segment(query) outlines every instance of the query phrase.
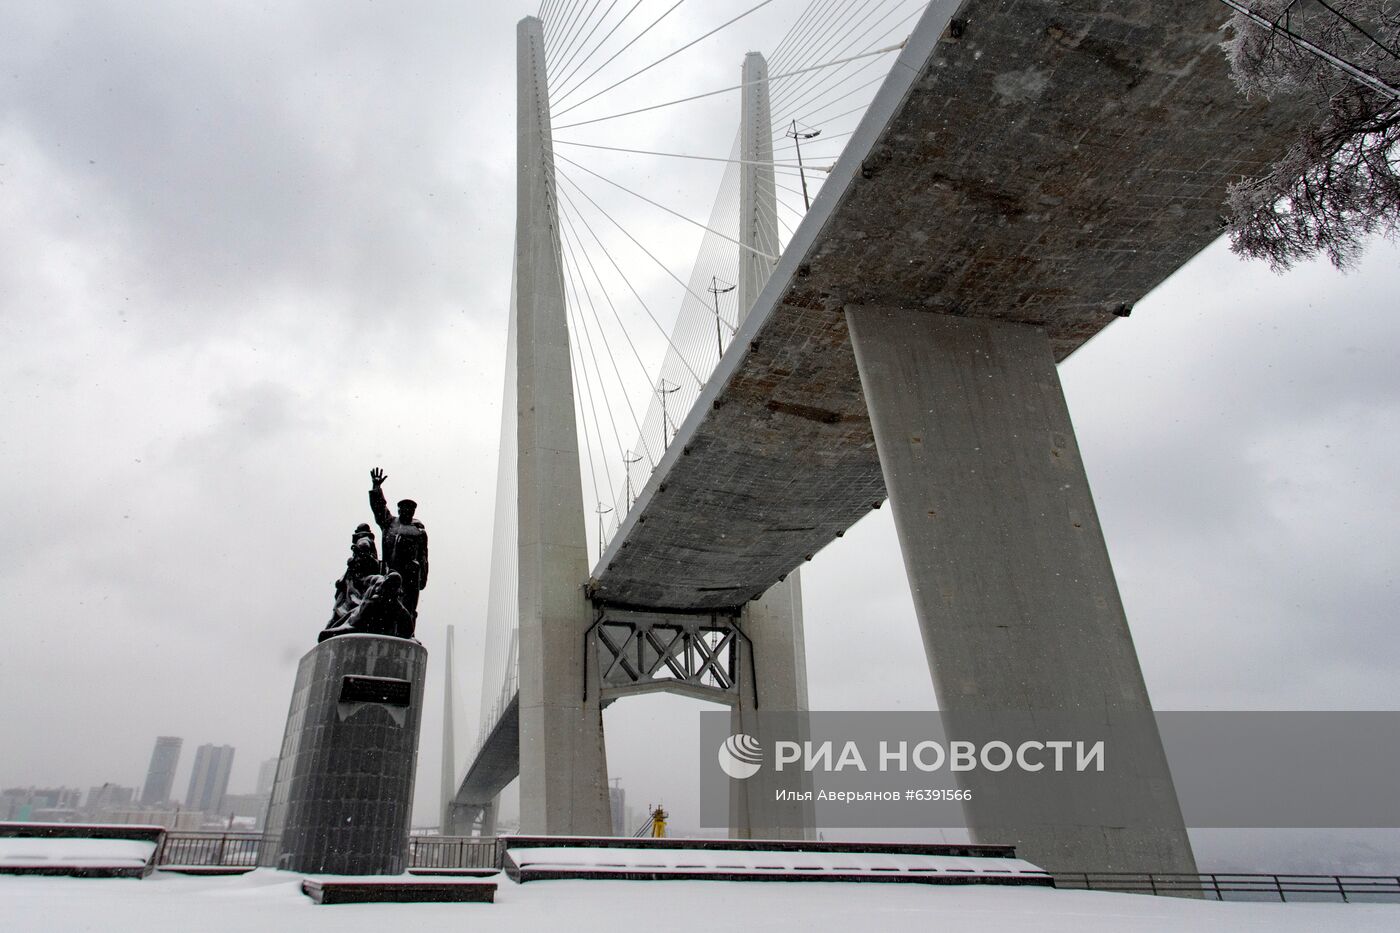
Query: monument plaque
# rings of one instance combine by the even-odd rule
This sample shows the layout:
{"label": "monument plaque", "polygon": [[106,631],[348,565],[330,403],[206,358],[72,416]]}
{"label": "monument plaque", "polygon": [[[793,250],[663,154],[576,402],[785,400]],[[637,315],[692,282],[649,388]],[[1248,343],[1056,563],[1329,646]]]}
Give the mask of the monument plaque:
{"label": "monument plaque", "polygon": [[323,641],[304,656],[299,665],[266,823],[266,840],[259,863],[288,870],[332,874],[396,874],[405,871],[427,652],[417,641],[381,635],[347,634]]}

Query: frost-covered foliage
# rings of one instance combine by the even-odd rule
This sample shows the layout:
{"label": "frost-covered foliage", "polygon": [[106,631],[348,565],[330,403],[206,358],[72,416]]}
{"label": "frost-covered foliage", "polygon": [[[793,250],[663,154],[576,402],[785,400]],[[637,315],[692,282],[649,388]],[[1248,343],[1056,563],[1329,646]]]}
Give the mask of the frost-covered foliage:
{"label": "frost-covered foliage", "polygon": [[[1245,93],[1274,99],[1311,98],[1324,105],[1322,121],[1309,128],[1267,176],[1233,185],[1229,194],[1231,247],[1240,255],[1267,260],[1277,272],[1322,252],[1339,268],[1345,268],[1357,258],[1368,236],[1377,233],[1395,238],[1400,229],[1400,101],[1382,91],[1367,87],[1347,72],[1282,35],[1237,13],[1228,26],[1234,31],[1225,44],[1236,83]],[[1400,0],[1255,0],[1251,9],[1393,88],[1400,87]]]}

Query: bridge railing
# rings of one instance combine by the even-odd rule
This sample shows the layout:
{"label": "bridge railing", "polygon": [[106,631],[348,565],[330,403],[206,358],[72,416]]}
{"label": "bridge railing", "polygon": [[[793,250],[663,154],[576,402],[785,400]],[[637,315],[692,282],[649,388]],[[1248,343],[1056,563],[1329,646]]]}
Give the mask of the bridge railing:
{"label": "bridge railing", "polygon": [[466,868],[495,868],[500,864],[496,837],[466,837],[412,836],[409,841],[410,850],[409,863],[411,868],[436,868],[443,869]]}
{"label": "bridge railing", "polygon": [[260,833],[233,833],[168,832],[156,857],[156,866],[227,867],[256,867],[264,836]]}
{"label": "bridge railing", "polygon": [[[166,834],[164,842],[156,857],[156,866],[203,867],[255,867],[266,839],[262,833],[204,832],[171,832]],[[465,837],[411,836],[409,840],[409,867],[427,869],[494,868],[499,862],[496,837]]]}
{"label": "bridge railing", "polygon": [[1082,889],[1110,892],[1167,895],[1202,896],[1222,901],[1259,901],[1264,900],[1295,901],[1388,902],[1400,901],[1400,876],[1239,873],[1186,873],[1074,872],[1053,872],[1056,887],[1062,889]]}
{"label": "bridge railing", "polygon": [[[1057,889],[1203,897],[1223,901],[1283,901],[1400,902],[1400,876],[1249,873],[1202,873],[1052,872]],[[261,833],[206,832],[168,832],[155,860],[158,867],[256,867],[265,838]],[[498,837],[411,836],[409,840],[409,867],[415,869],[490,869],[502,864]],[[651,829],[648,821],[638,835]]]}

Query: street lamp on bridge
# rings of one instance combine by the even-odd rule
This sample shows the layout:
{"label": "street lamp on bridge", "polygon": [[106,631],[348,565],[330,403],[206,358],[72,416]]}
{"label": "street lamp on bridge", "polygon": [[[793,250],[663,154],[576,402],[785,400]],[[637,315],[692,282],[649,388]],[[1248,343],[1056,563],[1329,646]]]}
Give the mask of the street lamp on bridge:
{"label": "street lamp on bridge", "polygon": [[821,132],[820,128],[806,132],[799,131],[797,127],[797,121],[794,119],[785,135],[793,139],[795,144],[805,208],[810,211],[810,199],[804,173],[800,148],[800,140],[805,139],[811,139],[817,137]]}
{"label": "street lamp on bridge", "polygon": [[719,286],[717,277],[712,276],[712,285],[707,289],[714,297],[714,311],[716,318],[716,332],[718,351],[721,359],[723,355],[723,349],[721,325],[722,318],[720,314],[718,302],[718,296],[732,291],[737,287],[731,283],[724,286]]}

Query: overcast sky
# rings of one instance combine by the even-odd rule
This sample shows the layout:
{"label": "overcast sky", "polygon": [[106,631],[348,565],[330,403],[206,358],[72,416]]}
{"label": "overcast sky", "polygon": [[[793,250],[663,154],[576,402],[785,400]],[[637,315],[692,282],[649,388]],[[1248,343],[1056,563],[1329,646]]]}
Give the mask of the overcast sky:
{"label": "overcast sky", "polygon": [[[212,741],[238,747],[231,792],[251,792],[257,767],[279,744],[296,663],[326,620],[353,526],[367,520],[368,469],[385,467],[389,497],[413,496],[432,537],[433,578],[420,603],[419,635],[432,654],[416,808],[419,822],[436,822],[444,625],[457,625],[465,747],[476,725],[513,233],[514,22],[534,7],[516,3],[115,3],[51,1],[0,6],[0,513],[8,530],[0,570],[4,640],[0,669],[0,785],[140,783],[157,734],[186,739],[177,792],[182,795],[194,746]],[[1209,249],[1060,368],[1150,691],[1158,708],[1400,709],[1400,645],[1394,635],[1400,411],[1400,249],[1378,242],[1348,276],[1317,263],[1282,276],[1234,259],[1222,242]],[[934,701],[888,509],[878,511],[817,557],[804,576],[811,700],[820,709],[932,708]],[[610,765],[636,803],[665,799],[683,817],[695,795],[695,703],[657,696],[628,700],[607,711]],[[784,0],[697,47],[638,94],[694,93],[732,83],[743,53],[781,35],[804,2]],[[630,140],[725,155],[738,102],[720,100],[680,117],[655,117]],[[646,163],[635,171],[689,216],[707,216],[719,172]],[[678,11],[650,48],[665,51],[748,6],[728,2]],[[640,213],[634,222],[683,275],[698,243],[696,233]],[[655,272],[637,274],[665,309],[676,307]]]}

